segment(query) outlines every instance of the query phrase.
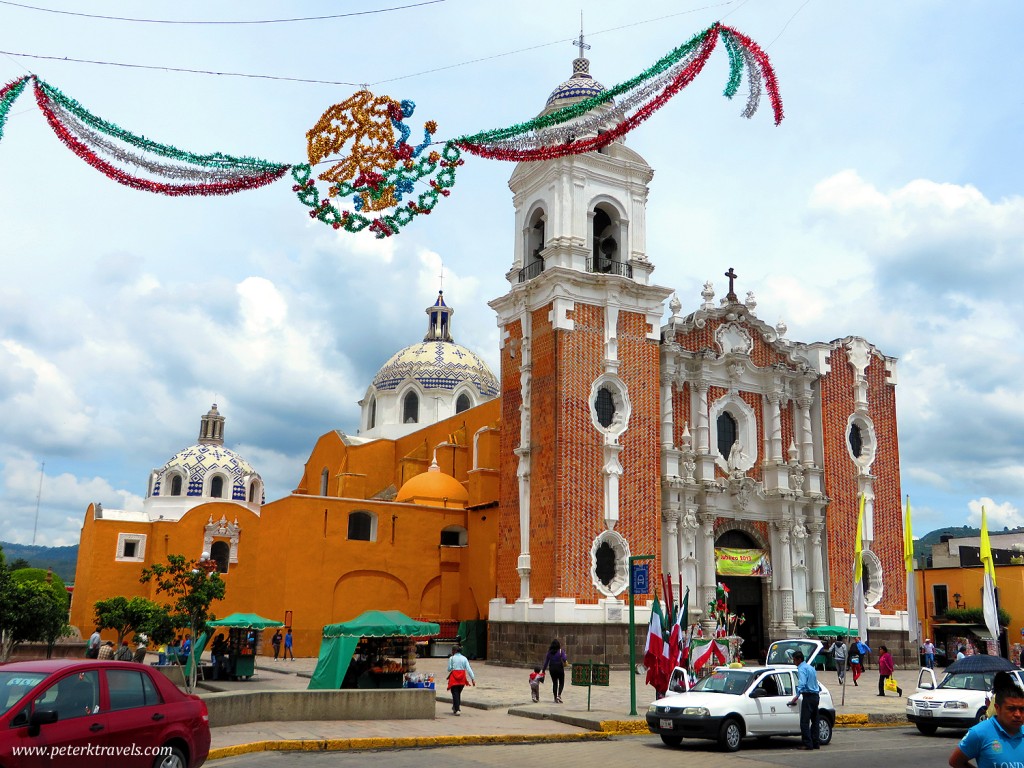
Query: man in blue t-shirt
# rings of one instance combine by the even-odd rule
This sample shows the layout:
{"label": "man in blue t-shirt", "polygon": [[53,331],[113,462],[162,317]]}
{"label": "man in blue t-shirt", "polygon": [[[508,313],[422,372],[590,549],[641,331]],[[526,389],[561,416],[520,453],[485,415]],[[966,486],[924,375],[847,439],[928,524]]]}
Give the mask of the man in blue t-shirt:
{"label": "man in blue t-shirt", "polygon": [[1024,734],[1020,731],[1024,720],[1024,691],[1018,687],[1013,677],[1006,672],[998,672],[994,681],[994,700],[995,716],[983,721],[971,728],[953,751],[949,759],[950,768],[971,768],[970,760],[976,760],[978,768],[994,768],[998,766],[1008,768],[1024,768]]}
{"label": "man in blue t-shirt", "polygon": [[820,749],[818,723],[818,715],[820,695],[820,689],[814,668],[805,661],[803,653],[798,650],[793,655],[793,661],[797,666],[797,675],[798,679],[796,694],[788,705],[795,706],[799,697],[801,701],[800,722],[802,738],[802,745],[798,748],[806,750]]}

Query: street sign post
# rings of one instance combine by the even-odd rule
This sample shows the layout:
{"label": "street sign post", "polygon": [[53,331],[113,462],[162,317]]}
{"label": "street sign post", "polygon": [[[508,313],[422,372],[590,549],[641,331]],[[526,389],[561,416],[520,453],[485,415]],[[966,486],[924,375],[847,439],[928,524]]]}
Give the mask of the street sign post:
{"label": "street sign post", "polygon": [[[630,693],[631,707],[629,715],[633,716],[637,715],[636,704],[636,656],[634,594],[648,594],[648,586],[647,579],[648,569],[647,565],[634,565],[639,561],[655,560],[655,555],[635,555],[628,558],[630,578],[629,593],[629,636],[628,640],[630,653]],[[644,592],[635,591],[635,587],[640,587],[639,583],[633,584],[638,571],[642,571]]]}

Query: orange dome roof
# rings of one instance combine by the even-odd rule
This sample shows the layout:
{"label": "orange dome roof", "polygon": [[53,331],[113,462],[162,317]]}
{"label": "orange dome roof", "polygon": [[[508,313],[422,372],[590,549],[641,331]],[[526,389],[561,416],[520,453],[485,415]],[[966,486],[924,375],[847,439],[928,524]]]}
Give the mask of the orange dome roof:
{"label": "orange dome roof", "polygon": [[403,484],[396,497],[396,502],[412,503],[427,506],[465,508],[468,502],[468,493],[465,487],[452,476],[440,471],[435,456],[428,470],[412,478]]}

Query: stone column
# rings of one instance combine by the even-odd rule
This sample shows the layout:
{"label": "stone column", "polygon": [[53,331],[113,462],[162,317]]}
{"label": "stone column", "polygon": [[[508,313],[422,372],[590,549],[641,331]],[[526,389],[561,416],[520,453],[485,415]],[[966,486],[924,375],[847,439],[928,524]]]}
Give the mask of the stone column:
{"label": "stone column", "polygon": [[780,408],[781,396],[779,392],[771,392],[766,395],[769,404],[768,413],[768,423],[770,439],[770,454],[768,457],[769,461],[781,463],[783,459],[782,434]]}
{"label": "stone column", "polygon": [[662,527],[664,534],[664,543],[662,555],[663,565],[667,570],[670,576],[670,583],[675,587],[679,581],[679,563],[680,559],[679,552],[678,529],[679,519],[678,502],[672,502],[669,509],[662,511]]}
{"label": "stone column", "polygon": [[809,527],[811,548],[810,562],[811,568],[811,587],[813,619],[814,625],[823,625],[827,624],[826,615],[826,600],[824,584],[824,566],[821,536],[824,524],[814,515]]}
{"label": "stone column", "polygon": [[780,551],[779,556],[780,566],[776,572],[775,570],[781,605],[780,628],[783,632],[788,632],[796,629],[794,619],[792,572],[793,565],[790,547],[790,533],[792,526],[792,522],[788,520],[777,521],[772,524],[776,528]]}
{"label": "stone column", "polygon": [[[684,587],[688,586],[692,589],[693,603],[700,597],[701,591],[698,587],[698,576],[697,571],[698,557],[697,542],[700,528],[697,517],[695,507],[687,505],[679,525],[681,529],[680,551],[681,569]],[[691,605],[691,612],[695,607],[700,610],[701,606]]]}
{"label": "stone column", "polygon": [[710,450],[710,440],[708,416],[708,399],[709,383],[702,379],[694,383],[695,390],[698,396],[695,416],[696,450],[697,454],[708,454]]}
{"label": "stone column", "polygon": [[715,628],[715,620],[706,609],[707,605],[715,600],[716,586],[716,572],[714,552],[714,529],[715,517],[714,513],[705,511],[700,514],[703,548],[701,556],[701,569],[702,573],[700,594],[701,598],[701,605],[704,610],[704,617],[702,622],[706,636],[713,636]]}
{"label": "stone column", "polygon": [[799,420],[800,458],[804,467],[810,467],[814,465],[814,451],[810,409],[813,401],[810,394],[803,394],[797,400]]}

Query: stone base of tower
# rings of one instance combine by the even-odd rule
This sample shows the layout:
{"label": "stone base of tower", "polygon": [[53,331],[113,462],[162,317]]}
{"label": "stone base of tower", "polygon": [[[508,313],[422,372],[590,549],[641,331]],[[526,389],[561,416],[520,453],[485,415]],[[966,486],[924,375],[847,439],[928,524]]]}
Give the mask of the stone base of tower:
{"label": "stone base of tower", "polygon": [[[566,653],[570,664],[590,661],[609,665],[613,668],[625,670],[629,668],[629,624],[534,623],[489,621],[488,626],[488,664],[529,667],[541,665],[553,639],[558,639]],[[636,624],[634,636],[638,664],[642,660],[647,624],[645,620]]]}

